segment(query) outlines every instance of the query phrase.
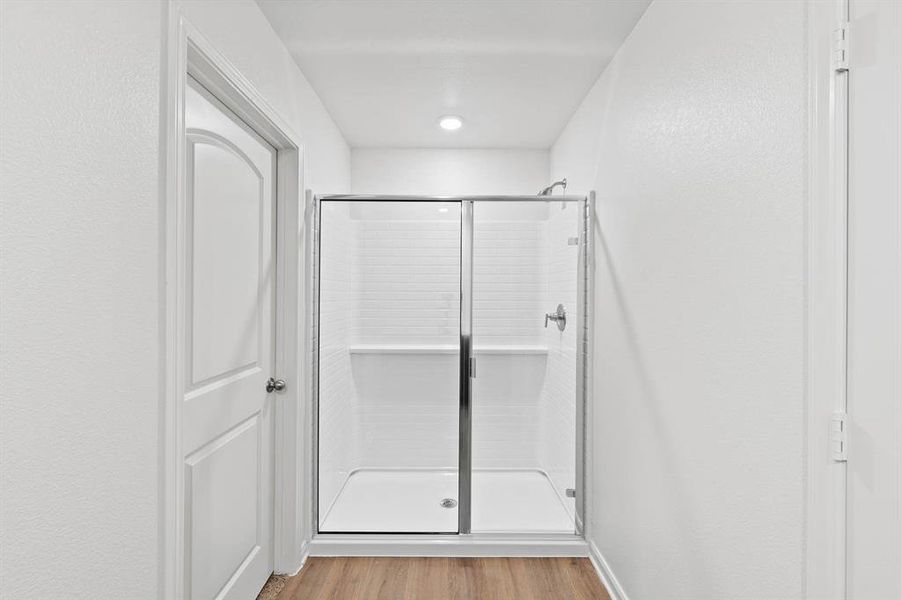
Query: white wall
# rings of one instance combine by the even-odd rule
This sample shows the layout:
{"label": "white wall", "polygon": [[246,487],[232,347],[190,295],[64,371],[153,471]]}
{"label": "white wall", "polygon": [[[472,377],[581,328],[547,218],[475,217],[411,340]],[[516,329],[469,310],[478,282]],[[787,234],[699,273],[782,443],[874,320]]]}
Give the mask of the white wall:
{"label": "white wall", "polygon": [[[115,594],[133,599],[158,597],[160,420],[163,309],[160,156],[161,51],[166,2],[138,1],[0,2],[0,46],[2,142],[2,197],[0,287],[3,293],[0,428],[0,596],[12,598],[44,597],[99,598]],[[185,2],[187,17],[236,65],[305,140],[310,181],[337,191],[349,191],[350,150],[252,0],[225,3]]]}
{"label": "white wall", "polygon": [[0,579],[3,598],[53,597],[63,591],[70,598],[101,598],[113,591],[125,597],[152,598],[157,592],[160,371],[160,287],[159,107],[161,6],[157,1],[127,3],[0,2],[2,158],[2,267],[0,281],[3,296],[2,319],[0,434]]}
{"label": "white wall", "polygon": [[461,195],[498,194],[535,194],[548,185],[549,155],[547,150],[481,149],[421,149],[355,148],[352,152],[352,187],[355,194]]}
{"label": "white wall", "polygon": [[592,472],[589,536],[631,598],[798,598],[802,596],[804,499],[804,245],[806,92],[805,11],[801,2],[654,2],[590,92],[551,151],[551,177],[569,177],[572,192],[599,191],[594,237],[597,245]]}
{"label": "white wall", "polygon": [[253,0],[181,0],[179,4],[187,19],[200,30],[225,57],[237,67],[285,120],[301,136],[304,147],[305,187],[316,190],[325,189],[346,194],[350,188],[350,149],[317,95]]}

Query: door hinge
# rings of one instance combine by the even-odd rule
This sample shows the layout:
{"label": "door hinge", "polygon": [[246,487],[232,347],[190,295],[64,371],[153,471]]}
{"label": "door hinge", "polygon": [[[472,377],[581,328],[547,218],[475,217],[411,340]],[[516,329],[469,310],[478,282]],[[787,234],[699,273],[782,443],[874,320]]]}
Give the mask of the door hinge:
{"label": "door hinge", "polygon": [[840,411],[835,411],[830,420],[830,426],[829,439],[831,455],[833,460],[839,462],[843,462],[847,461],[847,413]]}
{"label": "door hinge", "polygon": [[476,379],[476,361],[475,357],[470,357],[469,362],[469,377],[474,379],[475,377]]}
{"label": "door hinge", "polygon": [[850,64],[849,24],[846,22],[833,31],[832,46],[831,45],[832,65],[834,72],[848,71]]}

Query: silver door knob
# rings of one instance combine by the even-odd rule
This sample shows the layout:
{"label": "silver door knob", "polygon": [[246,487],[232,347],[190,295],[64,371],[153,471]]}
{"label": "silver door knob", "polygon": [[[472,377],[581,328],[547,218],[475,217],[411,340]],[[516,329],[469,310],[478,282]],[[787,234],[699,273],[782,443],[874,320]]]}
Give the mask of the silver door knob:
{"label": "silver door knob", "polygon": [[286,389],[287,385],[285,381],[281,379],[277,379],[270,377],[267,382],[266,387],[267,394],[276,391],[282,391]]}

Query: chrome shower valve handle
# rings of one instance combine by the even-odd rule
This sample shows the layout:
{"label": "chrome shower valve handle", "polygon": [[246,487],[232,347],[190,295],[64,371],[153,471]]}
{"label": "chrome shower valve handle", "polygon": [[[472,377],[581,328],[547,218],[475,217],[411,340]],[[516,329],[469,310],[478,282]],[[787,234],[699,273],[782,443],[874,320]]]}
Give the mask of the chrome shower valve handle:
{"label": "chrome shower valve handle", "polygon": [[544,327],[548,328],[548,322],[552,321],[556,322],[557,326],[560,331],[564,331],[566,324],[566,312],[565,308],[562,304],[558,304],[555,313],[546,313],[545,318]]}

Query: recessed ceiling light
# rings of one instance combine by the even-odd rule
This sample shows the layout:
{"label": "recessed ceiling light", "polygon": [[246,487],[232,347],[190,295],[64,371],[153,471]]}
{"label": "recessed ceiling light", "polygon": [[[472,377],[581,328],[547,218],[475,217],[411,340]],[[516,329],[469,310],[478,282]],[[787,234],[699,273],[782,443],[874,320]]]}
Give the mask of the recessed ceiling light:
{"label": "recessed ceiling light", "polygon": [[463,121],[459,116],[448,115],[440,118],[439,123],[440,127],[445,130],[450,131],[458,130],[462,127]]}
{"label": "recessed ceiling light", "polygon": [[450,210],[449,209],[445,207],[440,207],[442,208],[438,208],[438,212],[441,213],[446,213]]}

